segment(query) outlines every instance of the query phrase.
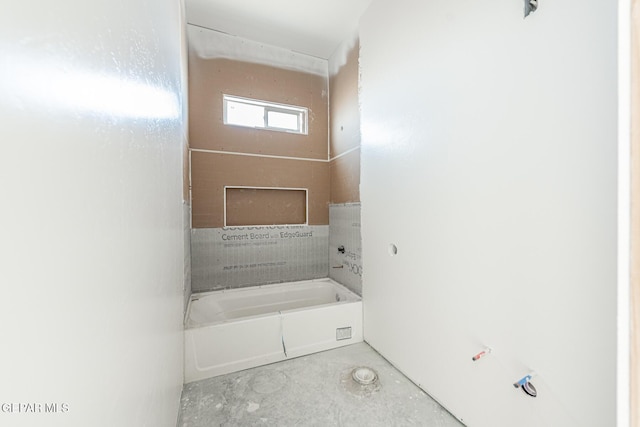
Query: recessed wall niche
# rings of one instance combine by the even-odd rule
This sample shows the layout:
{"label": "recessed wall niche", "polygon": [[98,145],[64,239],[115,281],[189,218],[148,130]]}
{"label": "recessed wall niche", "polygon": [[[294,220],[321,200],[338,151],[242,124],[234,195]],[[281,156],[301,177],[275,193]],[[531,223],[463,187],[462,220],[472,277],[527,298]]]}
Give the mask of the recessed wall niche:
{"label": "recessed wall niche", "polygon": [[242,187],[225,187],[225,226],[254,226],[277,225],[308,225],[307,208],[307,189]]}

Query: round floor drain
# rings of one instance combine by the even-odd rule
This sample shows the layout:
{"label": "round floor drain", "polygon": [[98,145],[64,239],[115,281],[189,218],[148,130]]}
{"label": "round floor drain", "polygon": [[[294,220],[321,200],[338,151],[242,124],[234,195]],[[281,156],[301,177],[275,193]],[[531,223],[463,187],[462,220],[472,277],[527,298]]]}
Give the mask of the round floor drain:
{"label": "round floor drain", "polygon": [[375,371],[369,368],[365,367],[357,367],[352,372],[352,377],[355,382],[362,385],[368,385],[372,384],[376,382],[378,377]]}

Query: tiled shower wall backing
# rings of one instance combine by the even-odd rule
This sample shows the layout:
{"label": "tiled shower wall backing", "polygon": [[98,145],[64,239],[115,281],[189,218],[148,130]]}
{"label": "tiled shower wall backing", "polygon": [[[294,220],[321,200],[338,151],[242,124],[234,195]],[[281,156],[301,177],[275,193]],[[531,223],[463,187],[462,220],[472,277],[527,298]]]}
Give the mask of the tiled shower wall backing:
{"label": "tiled shower wall backing", "polygon": [[[329,209],[330,222],[329,243],[329,251],[330,277],[340,283],[346,286],[351,290],[361,296],[362,294],[362,256],[360,226],[360,203],[353,203],[351,204],[331,205]],[[344,247],[344,253],[338,250],[340,247]]]}
{"label": "tiled shower wall backing", "polygon": [[319,226],[272,226],[215,228],[192,229],[191,234],[192,266],[192,291],[197,292],[264,284],[321,278],[328,276],[328,264],[327,256],[329,241],[329,225]]}
{"label": "tiled shower wall backing", "polygon": [[183,222],[184,244],[184,309],[186,314],[187,305],[192,292],[191,279],[191,232],[190,234],[191,226],[191,209],[189,204],[183,201]]}

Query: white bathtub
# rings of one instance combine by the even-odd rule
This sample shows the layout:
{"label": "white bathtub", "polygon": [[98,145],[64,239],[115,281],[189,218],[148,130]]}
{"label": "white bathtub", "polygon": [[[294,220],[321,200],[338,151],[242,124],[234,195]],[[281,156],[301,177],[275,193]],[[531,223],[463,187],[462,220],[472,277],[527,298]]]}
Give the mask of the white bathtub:
{"label": "white bathtub", "polygon": [[189,303],[185,325],[185,383],[224,374],[355,343],[362,341],[362,305],[360,297],[330,279],[313,280],[193,294]]}

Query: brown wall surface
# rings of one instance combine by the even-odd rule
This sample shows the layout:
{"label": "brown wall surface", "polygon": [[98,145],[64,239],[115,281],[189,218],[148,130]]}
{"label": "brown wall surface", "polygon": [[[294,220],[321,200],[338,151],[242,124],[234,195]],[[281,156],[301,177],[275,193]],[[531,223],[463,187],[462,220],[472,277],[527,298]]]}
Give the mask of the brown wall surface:
{"label": "brown wall surface", "polygon": [[[213,150],[319,159],[327,160],[328,120],[328,83],[326,77],[297,71],[293,71],[260,64],[220,58],[207,59],[198,57],[194,50],[189,51],[189,106],[190,116],[189,139],[191,148]],[[224,125],[223,120],[223,98],[224,94],[309,108],[308,135],[303,135],[281,132]]]}
{"label": "brown wall surface", "polygon": [[[283,51],[231,36],[219,36],[204,30],[190,32],[189,65],[189,145],[191,152],[192,228],[216,228],[224,226],[224,186],[232,186],[308,188],[308,225],[328,225],[329,180],[328,143],[328,76],[319,69],[304,71],[266,64],[257,59],[255,55],[282,55]],[[223,94],[304,107],[309,108],[308,135],[232,126],[223,124]],[[259,210],[250,218],[242,218],[238,221],[258,222],[264,225],[287,223],[291,221],[290,211],[275,209],[269,212]],[[226,50],[238,55],[231,59],[220,51]],[[272,206],[289,202],[273,199]],[[226,154],[220,152],[250,154],[254,156]],[[309,57],[309,62],[318,63],[317,59]],[[216,50],[213,43],[226,49]],[[299,207],[293,208],[299,217]],[[218,38],[211,42],[212,34]],[[275,156],[287,158],[261,157]]]}
{"label": "brown wall surface", "polygon": [[289,225],[306,224],[306,214],[307,194],[305,190],[283,189],[228,188],[226,188],[226,226],[235,226],[276,225]]}
{"label": "brown wall surface", "polygon": [[309,205],[308,210],[309,225],[327,225],[329,218],[328,212],[329,196],[329,164],[324,162],[223,154],[192,151],[191,155],[193,228],[219,228],[224,226],[224,186],[272,187],[289,188],[308,188]]}
{"label": "brown wall surface", "polygon": [[347,54],[346,61],[335,74],[330,77],[330,115],[331,119],[330,136],[330,155],[331,189],[331,203],[350,203],[360,201],[359,187],[360,181],[360,152],[359,148],[361,143],[360,128],[359,95],[358,91],[359,81],[359,43],[357,41]]}
{"label": "brown wall surface", "polygon": [[330,159],[360,145],[360,119],[358,91],[359,79],[359,42],[348,52],[347,61],[336,74],[330,76],[329,80],[330,94],[330,104],[329,115],[331,119],[330,136]]}
{"label": "brown wall surface", "polygon": [[331,203],[335,204],[359,202],[360,198],[359,190],[360,176],[360,150],[355,150],[330,162],[330,177],[331,183],[330,187]]}

